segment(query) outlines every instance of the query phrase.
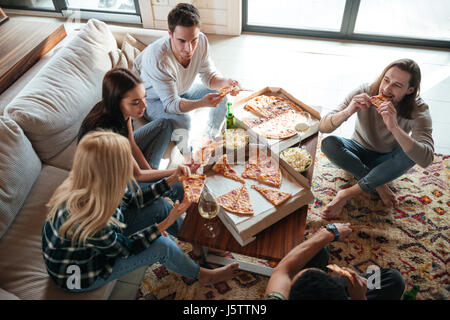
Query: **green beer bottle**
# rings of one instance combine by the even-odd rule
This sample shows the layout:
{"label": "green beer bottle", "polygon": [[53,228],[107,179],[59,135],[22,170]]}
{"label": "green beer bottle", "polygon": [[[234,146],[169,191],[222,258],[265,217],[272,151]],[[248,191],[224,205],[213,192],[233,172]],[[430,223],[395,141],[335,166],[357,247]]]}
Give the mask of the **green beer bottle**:
{"label": "green beer bottle", "polygon": [[232,110],[232,103],[230,102],[228,102],[227,105],[226,123],[226,128],[228,129],[235,128],[235,119]]}
{"label": "green beer bottle", "polygon": [[416,300],[417,293],[419,292],[420,287],[418,285],[414,285],[412,289],[408,291],[406,291],[403,295],[403,300]]}

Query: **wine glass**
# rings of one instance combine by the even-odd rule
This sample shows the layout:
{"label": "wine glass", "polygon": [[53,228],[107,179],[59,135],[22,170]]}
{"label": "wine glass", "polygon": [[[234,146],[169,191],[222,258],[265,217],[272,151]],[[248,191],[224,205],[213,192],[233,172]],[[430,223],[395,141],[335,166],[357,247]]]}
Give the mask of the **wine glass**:
{"label": "wine glass", "polygon": [[200,214],[203,218],[207,219],[203,226],[204,232],[205,230],[207,238],[214,238],[218,235],[214,229],[214,224],[213,220],[217,215],[219,211],[219,206],[214,198],[208,191],[204,189],[200,197],[198,205],[198,210]]}

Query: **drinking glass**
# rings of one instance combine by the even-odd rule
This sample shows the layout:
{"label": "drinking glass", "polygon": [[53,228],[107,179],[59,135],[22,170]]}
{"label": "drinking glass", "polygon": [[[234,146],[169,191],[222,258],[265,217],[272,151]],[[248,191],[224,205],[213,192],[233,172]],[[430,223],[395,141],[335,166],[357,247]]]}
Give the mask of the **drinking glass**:
{"label": "drinking glass", "polygon": [[217,232],[215,231],[213,219],[216,217],[219,211],[219,206],[216,201],[214,197],[205,189],[204,189],[200,197],[198,205],[198,210],[201,216],[207,220],[203,225],[203,230],[208,238],[214,238],[217,236]]}

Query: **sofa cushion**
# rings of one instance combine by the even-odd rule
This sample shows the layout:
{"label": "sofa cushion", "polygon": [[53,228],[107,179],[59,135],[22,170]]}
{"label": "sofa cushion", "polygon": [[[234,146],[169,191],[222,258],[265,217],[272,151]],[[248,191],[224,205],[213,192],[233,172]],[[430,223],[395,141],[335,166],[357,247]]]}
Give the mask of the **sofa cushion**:
{"label": "sofa cushion", "polygon": [[42,254],[41,241],[42,228],[48,212],[46,204],[57,187],[67,178],[69,171],[56,168],[51,166],[43,165],[42,170],[23,207],[13,224],[8,231],[0,241],[0,287],[22,299],[34,299],[38,300],[45,299],[104,299],[108,298],[115,282],[110,283],[103,287],[88,293],[76,294],[66,292],[55,285],[48,275]]}
{"label": "sofa cushion", "polygon": [[111,69],[111,61],[108,55],[110,51],[117,48],[116,40],[105,23],[92,18],[77,35],[70,40],[55,56],[5,109],[4,113],[20,125],[31,142],[41,160],[47,160],[53,157],[63,150],[73,141],[77,134],[82,121],[89,111],[101,98],[101,87],[104,74]]}
{"label": "sofa cushion", "polygon": [[32,147],[30,142],[24,134],[22,130],[14,121],[3,116],[0,116],[0,216],[0,240],[15,218],[21,208],[41,170],[41,162]]}
{"label": "sofa cushion", "polygon": [[129,34],[127,34],[124,41],[122,43],[121,49],[115,49],[109,53],[111,58],[113,68],[117,67],[118,68],[127,68],[131,70],[133,69],[133,65],[134,61],[139,54],[144,50],[146,46],[138,40]]}

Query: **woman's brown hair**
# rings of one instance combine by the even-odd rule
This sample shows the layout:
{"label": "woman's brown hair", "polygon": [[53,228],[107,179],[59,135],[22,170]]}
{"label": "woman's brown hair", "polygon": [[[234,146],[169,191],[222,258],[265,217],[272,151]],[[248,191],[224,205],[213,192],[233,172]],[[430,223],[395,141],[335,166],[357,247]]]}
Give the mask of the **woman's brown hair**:
{"label": "woman's brown hair", "polygon": [[107,72],[103,78],[102,89],[102,101],[95,106],[84,120],[81,126],[79,140],[80,140],[85,133],[96,129],[99,123],[106,119],[111,126],[111,128],[107,128],[115,131],[121,128],[127,129],[126,121],[121,110],[121,101],[127,92],[143,82],[138,76],[128,69],[122,68],[114,68]]}
{"label": "woman's brown hair", "polygon": [[380,85],[387,71],[393,67],[397,67],[402,70],[407,72],[410,74],[409,87],[414,87],[414,91],[410,94],[407,94],[399,103],[397,109],[398,115],[403,118],[411,119],[411,115],[413,110],[417,107],[417,100],[416,100],[419,96],[420,90],[421,76],[421,72],[419,67],[417,63],[410,59],[400,59],[395,61],[388,65],[374,83],[371,84],[369,92],[370,96],[378,95]]}

